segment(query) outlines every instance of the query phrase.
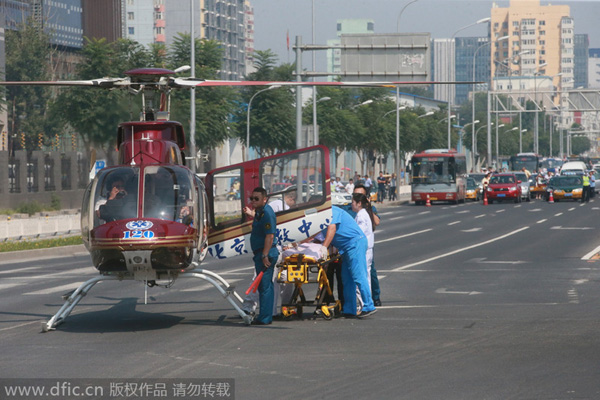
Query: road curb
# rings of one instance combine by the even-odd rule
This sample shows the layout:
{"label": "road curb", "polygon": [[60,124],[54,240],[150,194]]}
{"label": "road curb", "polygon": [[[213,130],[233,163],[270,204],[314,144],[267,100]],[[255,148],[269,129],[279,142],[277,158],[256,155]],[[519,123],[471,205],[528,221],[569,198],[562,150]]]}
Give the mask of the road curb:
{"label": "road curb", "polygon": [[54,247],[50,248],[27,250],[0,253],[0,264],[3,264],[15,262],[22,262],[53,258],[75,256],[87,255],[89,254],[83,244],[79,245],[75,245]]}

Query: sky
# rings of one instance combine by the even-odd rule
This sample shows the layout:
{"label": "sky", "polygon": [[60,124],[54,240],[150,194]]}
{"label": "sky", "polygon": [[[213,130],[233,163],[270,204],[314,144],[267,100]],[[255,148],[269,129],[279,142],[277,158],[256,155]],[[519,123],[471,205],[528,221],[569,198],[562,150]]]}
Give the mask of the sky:
{"label": "sky", "polygon": [[[375,33],[385,33],[396,32],[399,16],[402,9],[411,0],[250,0],[254,9],[255,31],[255,49],[262,50],[271,49],[279,58],[279,62],[293,62],[295,57],[292,48],[296,35],[301,35],[304,44],[312,44],[312,6],[314,1],[315,8],[316,44],[326,44],[326,40],[336,38],[336,23],[338,19],[357,19],[361,18],[374,20]],[[455,31],[480,19],[489,17],[493,1],[487,0],[420,0],[408,5],[400,17],[400,32],[430,32],[432,38],[450,38]],[[589,34],[590,48],[600,48],[600,0],[549,1],[541,0],[541,5],[569,5],[571,14],[574,20],[576,34]],[[485,36],[487,32],[487,24],[481,24],[460,32],[457,36]],[[325,51],[317,51],[317,70],[325,71]],[[303,66],[309,70],[312,66],[312,52],[304,52]],[[494,2],[500,7],[508,7],[509,0],[498,0]],[[289,30],[290,50],[287,50],[286,34]]]}

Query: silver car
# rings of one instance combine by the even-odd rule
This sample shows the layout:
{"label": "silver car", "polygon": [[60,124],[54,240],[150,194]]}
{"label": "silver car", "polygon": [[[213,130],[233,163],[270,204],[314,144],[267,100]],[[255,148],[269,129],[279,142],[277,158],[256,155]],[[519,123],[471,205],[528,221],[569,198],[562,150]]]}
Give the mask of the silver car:
{"label": "silver car", "polygon": [[516,176],[519,181],[521,181],[520,185],[522,190],[522,193],[521,198],[527,200],[525,201],[529,202],[531,198],[530,189],[530,182],[527,178],[526,174],[524,172],[518,171],[516,172],[510,172],[512,173]]}

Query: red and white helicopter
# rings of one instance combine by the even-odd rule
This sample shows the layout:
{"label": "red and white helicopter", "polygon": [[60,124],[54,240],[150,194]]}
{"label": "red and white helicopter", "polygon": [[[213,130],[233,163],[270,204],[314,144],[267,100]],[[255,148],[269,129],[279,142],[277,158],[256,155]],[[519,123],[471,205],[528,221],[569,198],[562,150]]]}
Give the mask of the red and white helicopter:
{"label": "red and white helicopter", "polygon": [[[65,296],[65,303],[55,315],[42,325],[43,331],[53,330],[66,319],[74,308],[96,283],[103,281],[138,280],[150,287],[158,285],[168,287],[178,278],[195,277],[211,283],[241,316],[246,325],[252,321],[241,309],[242,299],[228,282],[216,273],[199,268],[207,252],[218,259],[247,253],[252,221],[242,213],[255,186],[264,186],[272,201],[283,201],[283,193],[295,192],[297,206],[277,212],[278,236],[280,243],[298,241],[315,234],[327,226],[331,217],[331,204],[328,148],[316,146],[216,169],[208,173],[204,182],[185,165],[184,153],[186,142],[182,124],[169,120],[170,106],[169,95],[173,89],[209,86],[325,85],[330,86],[384,86],[430,84],[435,82],[292,82],[212,81],[175,77],[176,71],[158,68],[142,68],[128,71],[125,78],[106,78],[78,81],[24,82],[0,82],[0,85],[86,86],[108,89],[123,89],[142,96],[141,120],[121,123],[117,130],[118,165],[102,169],[93,179],[85,191],[81,213],[81,229],[83,241],[99,274]],[[160,100],[153,104],[157,92]]]}

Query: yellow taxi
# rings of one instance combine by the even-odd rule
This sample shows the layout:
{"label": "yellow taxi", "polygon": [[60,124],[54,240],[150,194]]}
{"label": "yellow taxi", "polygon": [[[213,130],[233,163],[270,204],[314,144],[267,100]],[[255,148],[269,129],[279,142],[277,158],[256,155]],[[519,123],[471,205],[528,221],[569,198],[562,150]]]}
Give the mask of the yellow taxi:
{"label": "yellow taxi", "polygon": [[481,197],[481,189],[475,179],[471,177],[467,177],[466,182],[466,188],[465,199],[468,200],[478,201]]}

